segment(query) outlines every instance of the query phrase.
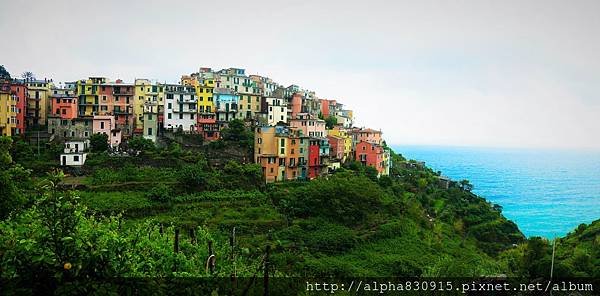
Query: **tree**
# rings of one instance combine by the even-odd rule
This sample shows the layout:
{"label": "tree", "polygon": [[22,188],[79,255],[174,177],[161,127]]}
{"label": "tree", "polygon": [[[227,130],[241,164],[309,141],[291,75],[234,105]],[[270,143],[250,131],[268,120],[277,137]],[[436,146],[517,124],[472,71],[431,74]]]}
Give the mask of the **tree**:
{"label": "tree", "polygon": [[474,185],[470,184],[469,180],[464,179],[459,182],[460,186],[460,188],[464,190],[469,192],[472,191]]}
{"label": "tree", "polygon": [[26,71],[21,74],[21,77],[26,80],[34,80],[36,79],[34,74],[30,71]]}
{"label": "tree", "polygon": [[5,65],[0,65],[0,79],[4,79],[9,80],[11,79],[11,75],[10,74],[6,69],[4,66]]}
{"label": "tree", "polygon": [[0,139],[0,219],[4,219],[12,212],[21,208],[27,201],[25,189],[30,188],[30,172],[19,165],[13,164],[10,152],[12,144],[12,138],[3,136]]}
{"label": "tree", "polygon": [[90,138],[90,142],[91,150],[93,152],[102,152],[107,151],[109,146],[108,143],[108,135],[103,133],[95,133],[97,134],[93,134]]}
{"label": "tree", "polygon": [[178,175],[178,181],[181,186],[189,191],[201,190],[206,189],[209,179],[209,173],[206,166],[204,162],[200,162],[192,165],[187,165],[183,166]]}
{"label": "tree", "polygon": [[155,145],[153,141],[149,139],[144,138],[141,136],[135,136],[130,139],[129,139],[127,143],[129,148],[134,150],[137,151],[152,151],[155,149]]}
{"label": "tree", "polygon": [[153,187],[146,193],[146,197],[152,201],[163,202],[169,201],[170,198],[172,194],[171,188],[165,184],[160,183]]}
{"label": "tree", "polygon": [[224,141],[231,142],[236,142],[242,147],[248,148],[252,148],[254,143],[254,136],[252,132],[247,128],[242,120],[236,119],[228,122],[228,127],[223,129],[221,133],[221,136]]}
{"label": "tree", "polygon": [[10,137],[2,136],[0,138],[0,169],[4,169],[9,166],[12,162],[12,158],[10,152],[12,145],[12,140]]}
{"label": "tree", "polygon": [[328,116],[325,120],[327,129],[331,129],[335,126],[336,126],[338,122],[337,123],[337,118],[333,116]]}

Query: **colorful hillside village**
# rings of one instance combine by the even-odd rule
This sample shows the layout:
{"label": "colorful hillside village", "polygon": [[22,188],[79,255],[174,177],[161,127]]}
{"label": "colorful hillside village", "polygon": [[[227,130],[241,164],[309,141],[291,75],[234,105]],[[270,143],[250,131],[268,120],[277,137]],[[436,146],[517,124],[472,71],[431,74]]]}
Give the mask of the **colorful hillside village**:
{"label": "colorful hillside village", "polygon": [[295,85],[285,87],[264,76],[246,74],[245,69],[231,68],[215,71],[210,68],[200,68],[198,72],[182,76],[178,84],[170,84],[142,79],[129,83],[120,80],[110,81],[104,77],[91,77],[77,81],[56,84],[50,79],[16,79],[0,81],[0,134],[6,136],[24,136],[64,143],[64,153],[59,157],[62,166],[79,166],[85,163],[91,135],[98,133],[106,134],[111,151],[120,151],[131,137],[142,136],[156,143],[164,134],[177,132],[201,135],[205,142],[219,140],[221,131],[233,120],[241,120],[255,131],[254,161],[261,165],[266,182],[316,178],[326,175],[340,167],[345,161],[354,160],[376,169],[379,175],[389,175],[390,152],[385,146],[380,130],[354,127],[353,112],[336,100],[319,98],[315,93]]}

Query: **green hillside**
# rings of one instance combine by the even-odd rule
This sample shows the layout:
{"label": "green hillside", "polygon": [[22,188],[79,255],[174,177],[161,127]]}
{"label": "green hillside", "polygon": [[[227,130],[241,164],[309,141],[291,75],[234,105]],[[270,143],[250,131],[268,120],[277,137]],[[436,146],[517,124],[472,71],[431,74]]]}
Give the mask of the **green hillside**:
{"label": "green hillside", "polygon": [[[10,144],[5,142],[1,178],[4,198],[0,228],[0,277],[44,282],[58,277],[63,281],[94,276],[230,276],[233,272],[238,276],[261,275],[266,247],[270,246],[270,273],[275,276],[499,276],[546,276],[552,246],[547,241],[537,238],[526,240],[516,225],[502,215],[501,208],[470,192],[471,186],[466,182],[453,183],[447,188],[440,182],[438,173],[393,153],[391,175],[378,178],[375,171],[350,161],[329,177],[310,181],[263,184],[260,166],[231,161],[219,166],[210,165],[201,152],[186,151],[175,144],[163,149],[151,148],[137,156],[115,157],[104,154],[93,154],[79,175],[62,177],[55,172],[43,177],[34,177],[18,163],[20,156],[8,153]],[[600,223],[582,227],[558,241],[555,275],[598,276],[598,234]],[[209,241],[213,252],[218,259],[213,272],[206,267]],[[231,148],[231,143],[222,143],[209,149]]]}

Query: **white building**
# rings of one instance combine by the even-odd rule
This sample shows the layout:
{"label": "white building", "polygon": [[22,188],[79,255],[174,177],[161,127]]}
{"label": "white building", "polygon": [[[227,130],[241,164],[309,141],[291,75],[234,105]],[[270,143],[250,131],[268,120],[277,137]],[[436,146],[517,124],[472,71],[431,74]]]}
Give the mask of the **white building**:
{"label": "white building", "polygon": [[60,157],[60,162],[62,166],[81,166],[85,163],[87,155],[87,151],[89,147],[89,139],[81,139],[79,140],[70,140],[65,142],[64,146],[64,150]]}
{"label": "white building", "polygon": [[353,122],[352,111],[343,109],[343,110],[336,111],[335,114],[337,121],[338,124],[341,125],[346,128],[350,128],[353,126]]}
{"label": "white building", "polygon": [[287,123],[288,117],[288,109],[286,100],[278,98],[266,98],[267,110],[267,121],[268,125],[273,126],[277,124],[278,122],[282,122]]}
{"label": "white building", "polygon": [[195,89],[193,86],[174,85],[167,84],[169,85],[165,85],[165,96],[164,119],[164,129],[173,129],[175,130],[180,129],[187,132],[194,131],[197,124],[197,99]]}

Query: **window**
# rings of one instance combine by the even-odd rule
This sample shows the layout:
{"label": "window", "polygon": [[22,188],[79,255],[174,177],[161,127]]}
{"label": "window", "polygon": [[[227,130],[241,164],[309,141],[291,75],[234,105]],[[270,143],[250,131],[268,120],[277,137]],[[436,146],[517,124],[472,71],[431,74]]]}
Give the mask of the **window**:
{"label": "window", "polygon": [[172,109],[172,103],[168,103],[168,109]]}
{"label": "window", "polygon": [[193,114],[190,114],[190,119],[192,119],[193,121],[194,117],[195,114],[191,113]]}
{"label": "window", "polygon": [[105,126],[104,122],[100,122],[100,128],[103,129],[105,128]]}
{"label": "window", "polygon": [[168,113],[168,115],[167,113],[168,117],[167,115],[168,119],[172,119],[172,113]]}
{"label": "window", "polygon": [[80,156],[76,155],[74,156],[73,157],[73,161],[75,162],[79,162],[79,157]]}
{"label": "window", "polygon": [[153,132],[152,128],[148,128],[147,134],[150,136],[154,135],[153,134]]}
{"label": "window", "polygon": [[183,113],[180,113],[179,115],[179,119],[183,119]]}

